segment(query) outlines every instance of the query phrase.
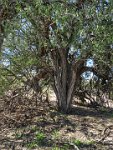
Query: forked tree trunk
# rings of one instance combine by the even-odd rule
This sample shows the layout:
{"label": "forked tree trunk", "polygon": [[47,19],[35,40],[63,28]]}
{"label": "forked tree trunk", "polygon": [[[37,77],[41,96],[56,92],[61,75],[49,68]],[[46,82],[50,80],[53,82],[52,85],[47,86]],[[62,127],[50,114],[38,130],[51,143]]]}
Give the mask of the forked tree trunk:
{"label": "forked tree trunk", "polygon": [[[59,82],[59,79],[56,79],[55,89],[55,93],[58,101],[58,107],[59,111],[61,111],[65,113],[69,112],[70,111],[73,97],[76,80],[76,72],[74,71],[72,71],[71,79],[70,81],[66,80],[64,81],[67,83],[65,88],[63,88],[63,84],[62,86],[61,82]],[[65,90],[66,88],[66,92]]]}
{"label": "forked tree trunk", "polygon": [[[71,64],[70,66],[67,60],[67,56],[68,57],[65,50],[63,50],[59,49],[61,50],[55,51],[55,54],[52,56],[54,56],[52,60],[53,60],[54,70],[55,70],[54,79],[54,89],[58,102],[58,109],[61,111],[66,113],[69,112],[71,107],[73,95],[74,93],[74,89],[76,81],[76,70],[73,66],[76,64]],[[59,55],[60,55],[60,57],[55,57],[58,56],[57,54],[56,56],[56,54],[57,51]],[[60,58],[60,63],[59,61]]]}

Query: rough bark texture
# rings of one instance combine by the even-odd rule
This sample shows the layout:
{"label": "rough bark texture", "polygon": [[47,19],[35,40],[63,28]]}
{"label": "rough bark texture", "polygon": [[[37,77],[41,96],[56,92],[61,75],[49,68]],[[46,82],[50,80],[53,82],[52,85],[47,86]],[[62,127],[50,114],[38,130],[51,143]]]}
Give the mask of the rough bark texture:
{"label": "rough bark texture", "polygon": [[77,72],[75,71],[78,71],[74,67],[75,64],[71,65],[69,65],[69,62],[67,60],[67,51],[64,49],[55,49],[52,53],[52,58],[54,69],[54,89],[58,102],[58,107],[60,111],[64,112],[68,112],[70,110],[73,96],[75,84],[76,84],[76,76]]}

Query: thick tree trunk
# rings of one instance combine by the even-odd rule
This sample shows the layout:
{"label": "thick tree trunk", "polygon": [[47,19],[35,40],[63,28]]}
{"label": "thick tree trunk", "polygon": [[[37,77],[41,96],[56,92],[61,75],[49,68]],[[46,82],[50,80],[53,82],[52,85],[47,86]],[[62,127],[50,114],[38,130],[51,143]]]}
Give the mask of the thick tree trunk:
{"label": "thick tree trunk", "polygon": [[[76,71],[72,68],[71,67],[70,72],[67,72],[67,68],[66,71],[64,68],[64,73],[62,69],[62,73],[60,73],[60,69],[56,74],[54,80],[55,81],[54,84],[54,89],[58,102],[58,110],[64,112],[64,113],[68,113],[70,111],[73,97],[75,85],[76,83]],[[63,74],[63,78],[62,76]]]}
{"label": "thick tree trunk", "polygon": [[59,111],[61,111],[65,113],[69,112],[70,111],[73,97],[73,94],[75,89],[74,89],[76,81],[76,73],[73,71],[71,80],[69,84],[69,85],[68,89],[66,84],[66,86],[67,90],[65,92],[65,90],[60,83],[59,85],[57,81],[57,84],[55,85],[56,87],[55,93],[58,101],[58,107]]}
{"label": "thick tree trunk", "polygon": [[76,83],[76,77],[77,73],[76,66],[74,69],[75,63],[74,61],[73,64],[70,65],[68,61],[67,60],[68,56],[67,55],[67,51],[64,49],[58,49],[52,52],[52,58],[54,69],[54,89],[58,102],[58,109],[63,112],[66,113],[70,111],[73,97],[75,85]]}

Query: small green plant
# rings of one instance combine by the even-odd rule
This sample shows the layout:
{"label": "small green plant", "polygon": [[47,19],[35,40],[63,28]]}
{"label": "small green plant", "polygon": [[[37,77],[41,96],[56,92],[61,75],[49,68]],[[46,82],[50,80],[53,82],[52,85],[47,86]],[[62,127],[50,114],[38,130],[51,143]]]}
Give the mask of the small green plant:
{"label": "small green plant", "polygon": [[46,136],[45,135],[44,133],[40,132],[36,132],[35,139],[31,142],[26,145],[27,147],[31,149],[35,148],[41,144],[43,144],[44,141]]}
{"label": "small green plant", "polygon": [[56,130],[54,130],[52,134],[52,138],[55,139],[56,139],[60,136],[58,131]]}
{"label": "small green plant", "polygon": [[73,140],[75,141],[71,142],[77,146],[86,145],[91,145],[95,143],[94,141],[81,141],[77,139],[78,140]]}
{"label": "small green plant", "polygon": [[40,132],[37,132],[36,135],[36,140],[38,144],[39,144],[43,143],[46,137],[44,133]]}
{"label": "small green plant", "polygon": [[37,146],[36,141],[33,141],[29,143],[28,142],[27,147],[30,149],[32,149],[37,147],[38,145]]}
{"label": "small green plant", "polygon": [[82,142],[81,141],[77,139],[78,140],[74,140],[72,143],[78,146],[80,146],[84,143]]}

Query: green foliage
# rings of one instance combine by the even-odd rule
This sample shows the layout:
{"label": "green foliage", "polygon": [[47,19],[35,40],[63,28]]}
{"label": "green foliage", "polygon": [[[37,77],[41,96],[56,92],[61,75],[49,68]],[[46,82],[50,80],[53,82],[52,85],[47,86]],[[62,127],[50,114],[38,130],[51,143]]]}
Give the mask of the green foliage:
{"label": "green foliage", "polygon": [[[56,83],[54,76],[57,69],[60,77],[62,77],[63,71],[62,65],[63,59],[61,55],[62,49],[64,54],[67,50],[66,55],[67,71],[67,80],[66,84],[69,84],[70,81],[68,72],[71,74],[72,69],[77,67],[78,73],[82,72],[81,70],[85,67],[88,59],[92,59],[94,61],[94,65],[98,67],[95,74],[101,77],[109,76],[112,72],[113,62],[113,38],[112,34],[113,28],[113,22],[112,18],[113,14],[113,3],[110,1],[107,2],[103,1],[85,1],[82,5],[77,2],[72,3],[68,1],[61,2],[57,2],[51,1],[50,4],[45,4],[40,0],[35,0],[31,2],[25,0],[24,3],[18,0],[13,3],[6,0],[1,2],[1,8],[5,11],[4,13],[6,16],[2,18],[3,37],[5,41],[0,43],[0,50],[2,44],[2,49],[0,67],[0,93],[2,93],[6,90],[17,84],[25,83],[27,81],[33,78],[41,69],[50,70],[51,67],[54,74],[53,74],[48,71],[49,75],[42,79],[45,81],[39,80],[41,86],[41,82],[54,85],[52,84]],[[79,74],[78,79],[82,76]],[[67,92],[61,92],[66,94]],[[103,88],[100,86],[101,90]],[[48,80],[51,82],[50,84]],[[62,83],[62,81],[59,82]],[[68,85],[65,86],[68,87]]]}
{"label": "green foliage", "polygon": [[91,145],[95,143],[93,140],[89,141],[82,141],[78,139],[74,140],[73,139],[72,143],[75,144],[75,145],[81,147],[79,146],[86,145]]}
{"label": "green foliage", "polygon": [[[36,147],[41,146],[45,144],[44,142],[45,142],[46,137],[44,133],[39,131],[38,132],[36,128],[35,128],[32,130],[37,132],[35,134],[34,140],[33,140],[25,145],[27,146],[25,147],[31,148],[29,149],[38,148]],[[34,130],[34,129],[35,129],[36,130]]]}
{"label": "green foliage", "polygon": [[37,147],[38,146],[35,141],[29,143],[25,146],[28,147],[29,149],[33,149]]}
{"label": "green foliage", "polygon": [[55,139],[59,138],[60,134],[59,136],[59,131],[55,130],[52,132],[52,138]]}
{"label": "green foliage", "polygon": [[37,144],[42,144],[44,141],[46,137],[44,133],[40,132],[37,132],[35,136]]}
{"label": "green foliage", "polygon": [[83,145],[83,142],[79,140],[74,140],[73,143],[78,146],[79,146]]}

